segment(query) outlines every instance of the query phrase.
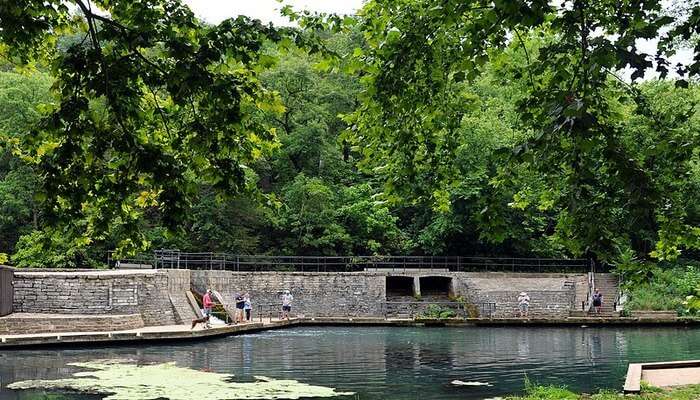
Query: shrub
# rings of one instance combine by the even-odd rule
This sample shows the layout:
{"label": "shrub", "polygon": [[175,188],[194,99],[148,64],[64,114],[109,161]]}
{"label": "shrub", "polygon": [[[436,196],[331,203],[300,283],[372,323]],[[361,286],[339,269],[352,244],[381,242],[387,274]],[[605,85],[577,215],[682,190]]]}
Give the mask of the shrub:
{"label": "shrub", "polygon": [[456,317],[456,314],[454,310],[435,304],[430,304],[419,316],[420,318],[433,319],[447,319]]}
{"label": "shrub", "polygon": [[658,311],[671,310],[676,311],[682,315],[696,315],[700,312],[700,268],[694,265],[676,266],[664,264],[654,264],[646,263],[642,269],[645,273],[639,274],[631,273],[631,268],[626,268],[623,276],[625,280],[623,288],[628,297],[628,301],[625,305],[625,310],[654,310]]}

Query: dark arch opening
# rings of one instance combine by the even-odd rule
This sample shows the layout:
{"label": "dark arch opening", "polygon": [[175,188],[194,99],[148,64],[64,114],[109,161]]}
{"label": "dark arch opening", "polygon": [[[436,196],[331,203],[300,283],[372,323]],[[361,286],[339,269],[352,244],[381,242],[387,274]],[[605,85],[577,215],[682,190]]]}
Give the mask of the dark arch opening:
{"label": "dark arch opening", "polygon": [[386,297],[410,296],[414,296],[414,281],[412,277],[398,276],[386,276]]}
{"label": "dark arch opening", "polygon": [[420,285],[421,295],[425,296],[442,297],[447,297],[451,296],[452,292],[452,278],[448,277],[430,276],[426,277],[420,277]]}

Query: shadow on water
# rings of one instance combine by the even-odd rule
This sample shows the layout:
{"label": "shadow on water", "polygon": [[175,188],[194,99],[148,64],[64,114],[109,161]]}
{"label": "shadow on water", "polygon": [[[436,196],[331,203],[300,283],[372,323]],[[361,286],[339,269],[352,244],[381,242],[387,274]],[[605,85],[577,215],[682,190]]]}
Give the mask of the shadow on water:
{"label": "shadow on water", "polygon": [[[342,399],[483,399],[521,391],[525,375],[532,381],[545,384],[566,385],[575,390],[589,392],[602,388],[620,389],[628,362],[645,362],[700,358],[700,329],[662,327],[656,328],[525,328],[521,327],[475,328],[348,327],[308,327],[223,338],[204,342],[145,347],[116,347],[5,351],[0,354],[0,400],[56,399],[91,400],[99,397],[64,393],[49,397],[36,392],[9,391],[5,385],[20,380],[65,378],[78,371],[68,363],[105,359],[131,359],[143,364],[175,361],[178,365],[200,370],[232,374],[240,381],[252,381],[257,374],[278,379],[295,379],[305,383],[332,387],[358,394]],[[450,384],[454,380],[487,384],[491,386],[458,386]]]}

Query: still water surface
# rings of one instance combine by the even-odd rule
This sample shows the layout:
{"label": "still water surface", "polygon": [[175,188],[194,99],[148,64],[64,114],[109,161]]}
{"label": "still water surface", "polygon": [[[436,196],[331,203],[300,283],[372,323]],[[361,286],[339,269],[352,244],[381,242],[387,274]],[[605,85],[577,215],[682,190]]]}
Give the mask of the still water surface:
{"label": "still water surface", "polygon": [[[196,343],[142,347],[112,347],[91,349],[0,351],[0,399],[17,400],[40,398],[31,393],[8,390],[5,385],[18,380],[64,378],[77,371],[66,363],[103,359],[132,359],[144,363],[175,361],[181,366],[236,375],[237,379],[252,380],[254,375],[291,379],[358,393],[350,399],[483,399],[521,391],[525,374],[531,381],[546,384],[565,384],[575,390],[590,392],[600,388],[621,389],[628,362],[643,362],[690,359],[700,359],[700,329],[678,328],[590,328],[474,327],[470,328],[338,327],[312,328],[308,327],[231,337]],[[493,386],[454,386],[449,383],[454,380],[486,382]],[[100,398],[67,394],[66,399]]]}

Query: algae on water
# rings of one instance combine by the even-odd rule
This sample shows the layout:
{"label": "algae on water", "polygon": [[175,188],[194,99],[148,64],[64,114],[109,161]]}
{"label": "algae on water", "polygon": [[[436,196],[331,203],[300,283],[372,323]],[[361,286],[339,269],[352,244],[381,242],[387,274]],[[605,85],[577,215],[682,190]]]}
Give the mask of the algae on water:
{"label": "algae on water", "polygon": [[333,388],[309,385],[293,380],[279,380],[256,376],[257,382],[231,382],[232,375],[200,371],[176,366],[175,362],[141,366],[121,360],[112,360],[68,364],[91,370],[74,374],[72,378],[53,380],[32,380],[16,382],[6,386],[11,389],[35,389],[72,390],[89,393],[95,393],[108,395],[105,400],[159,399],[166,398],[172,400],[189,400],[203,397],[208,400],[253,399],[298,399],[304,397],[330,397],[352,395],[353,393],[336,392]]}

